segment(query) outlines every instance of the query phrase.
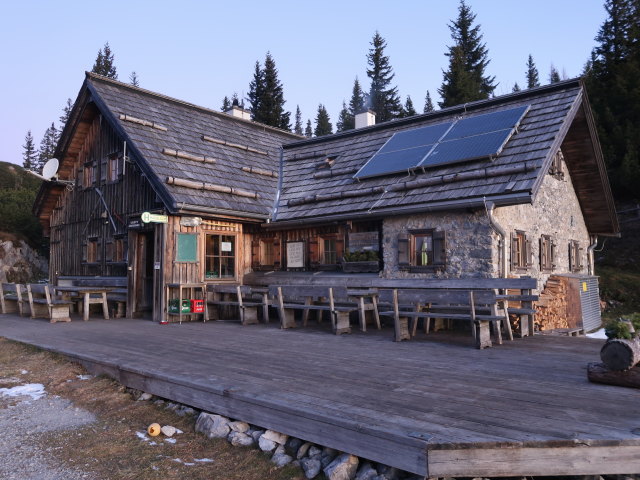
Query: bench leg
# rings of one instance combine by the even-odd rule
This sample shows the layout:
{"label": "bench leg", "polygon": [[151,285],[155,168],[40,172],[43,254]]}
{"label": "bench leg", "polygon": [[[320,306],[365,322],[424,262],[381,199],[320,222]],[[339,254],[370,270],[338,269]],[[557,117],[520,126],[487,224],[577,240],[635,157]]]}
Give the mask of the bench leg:
{"label": "bench leg", "polygon": [[281,328],[284,329],[290,328],[294,328],[296,327],[294,314],[294,310],[290,309],[286,309],[282,312],[281,319]]}
{"label": "bench leg", "polygon": [[480,321],[476,320],[473,326],[475,335],[475,344],[476,348],[481,349],[492,346],[490,335],[489,322],[487,321]]}
{"label": "bench leg", "polygon": [[395,322],[395,341],[398,342],[404,340],[410,340],[409,326],[409,322],[408,317],[398,317]]}
{"label": "bench leg", "polygon": [[[302,316],[302,323],[305,328],[308,324],[309,313],[309,309],[304,309]],[[305,301],[305,305],[309,307],[312,303],[312,299],[310,298],[306,298]]]}
{"label": "bench leg", "polygon": [[104,292],[100,295],[102,295],[102,301],[103,315],[105,320],[108,320],[109,318],[108,307],[107,297],[105,292]]}
{"label": "bench leg", "polygon": [[241,310],[241,321],[242,325],[259,324],[258,315],[258,307],[243,307]]}
{"label": "bench leg", "polygon": [[269,323],[269,303],[268,294],[264,293],[266,294],[263,294],[262,307],[263,319],[265,324]]}
{"label": "bench leg", "polygon": [[349,318],[349,312],[335,312],[335,320],[334,333],[337,335],[345,333],[351,333]]}
{"label": "bench leg", "polygon": [[381,325],[376,296],[372,296],[372,301],[373,309],[372,307],[374,317],[376,324],[378,330],[381,330]]}
{"label": "bench leg", "polygon": [[70,309],[69,305],[57,305],[51,307],[50,312],[50,323],[63,322],[71,322],[70,315]]}
{"label": "bench leg", "polygon": [[364,299],[363,297],[359,297],[358,304],[358,309],[360,324],[360,329],[362,332],[366,332],[366,317]]}

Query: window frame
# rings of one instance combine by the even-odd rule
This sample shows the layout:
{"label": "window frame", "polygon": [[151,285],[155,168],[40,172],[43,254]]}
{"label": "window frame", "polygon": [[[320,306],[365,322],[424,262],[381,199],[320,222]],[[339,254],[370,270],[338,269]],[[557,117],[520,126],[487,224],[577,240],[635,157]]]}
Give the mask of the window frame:
{"label": "window frame", "polygon": [[526,271],[533,265],[533,254],[530,240],[527,236],[526,232],[521,230],[516,230],[511,233],[511,271],[521,272]]}
{"label": "window frame", "polygon": [[[275,238],[261,238],[259,241],[259,267],[274,267],[275,265],[276,254],[275,249]],[[267,256],[267,249],[271,251]],[[269,262],[269,257],[271,257]]]}
{"label": "window frame", "polygon": [[[230,232],[206,232],[204,241],[203,264],[203,275],[205,281],[236,281],[238,276],[238,235]],[[222,258],[227,259],[231,258],[231,263],[233,270],[232,276],[222,276]],[[232,238],[232,255],[223,255],[222,247],[223,237],[228,237]],[[219,249],[218,254],[212,253],[208,255],[209,237],[217,237],[219,244]],[[213,259],[214,264],[212,272],[215,273],[217,268],[218,276],[208,276],[208,267],[209,259]]]}
{"label": "window frame", "polygon": [[539,241],[539,264],[541,272],[553,272],[556,266],[555,262],[556,250],[556,245],[554,240],[551,235],[541,235]]}
{"label": "window frame", "polygon": [[[428,273],[442,271],[446,270],[447,264],[446,245],[446,232],[434,229],[410,229],[406,236],[400,236],[398,240],[398,263],[399,269],[408,271],[414,273]],[[428,261],[427,265],[418,265],[418,253],[416,249],[416,242],[418,237],[426,237],[430,238],[431,247],[427,254]]]}
{"label": "window frame", "polygon": [[570,240],[568,244],[569,256],[569,268],[570,272],[575,273],[579,273],[584,269],[584,265],[582,262],[582,254],[584,250],[580,247],[580,243],[575,240]]}

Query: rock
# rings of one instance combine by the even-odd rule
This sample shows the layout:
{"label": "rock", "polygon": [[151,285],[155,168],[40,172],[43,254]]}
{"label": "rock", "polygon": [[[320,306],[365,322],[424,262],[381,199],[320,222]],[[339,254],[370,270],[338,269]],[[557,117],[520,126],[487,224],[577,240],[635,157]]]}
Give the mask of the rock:
{"label": "rock", "polygon": [[260,449],[265,452],[271,452],[276,449],[278,445],[277,443],[271,440],[270,440],[263,435],[259,437],[258,444]]}
{"label": "rock", "polygon": [[264,430],[256,429],[252,430],[250,430],[247,432],[246,433],[252,436],[252,437],[256,443],[258,442],[260,437],[264,434]]}
{"label": "rock", "polygon": [[165,401],[161,399],[160,399],[153,401],[153,404],[157,406],[161,406],[164,405]]}
{"label": "rock", "polygon": [[323,456],[327,456],[336,457],[339,452],[338,451],[338,450],[328,447],[324,447],[322,450],[322,454]]}
{"label": "rock", "polygon": [[357,472],[356,477],[355,475],[355,480],[371,480],[378,476],[378,473],[374,467],[368,462],[363,462]]}
{"label": "rock", "polygon": [[297,438],[293,437],[289,437],[289,438],[285,444],[285,448],[288,454],[295,456],[303,441]]}
{"label": "rock", "polygon": [[236,431],[232,431],[227,438],[230,443],[234,446],[238,446],[247,447],[254,445],[254,441],[252,437],[244,433]]}
{"label": "rock", "polygon": [[320,473],[321,469],[321,463],[318,455],[312,457],[307,457],[300,459],[300,465],[305,474],[306,479],[312,479],[316,477]]}
{"label": "rock", "polygon": [[245,433],[248,431],[250,427],[247,423],[238,421],[234,421],[229,423],[229,427],[234,431],[238,432]]}
{"label": "rock", "polygon": [[176,428],[172,426],[168,425],[164,426],[161,429],[162,434],[163,434],[168,437],[172,437],[176,432]]}
{"label": "rock", "polygon": [[286,453],[284,446],[280,445],[275,451],[273,457],[272,455],[271,461],[279,467],[282,467],[292,462],[293,458]]}
{"label": "rock", "polygon": [[296,457],[298,459],[300,459],[307,455],[307,454],[312,446],[313,445],[309,442],[304,442],[299,448],[297,452]]}
{"label": "rock", "polygon": [[153,395],[147,392],[141,392],[141,393],[136,400],[137,401],[147,401],[152,399],[153,397]]}
{"label": "rock", "polygon": [[327,455],[323,453],[322,453],[320,457],[321,461],[322,467],[323,468],[327,467],[336,457],[335,456]]}
{"label": "rock", "polygon": [[398,480],[400,476],[400,472],[397,468],[384,465],[379,465],[377,470],[379,474],[387,480]]}
{"label": "rock", "polygon": [[263,435],[266,439],[271,440],[280,445],[283,445],[287,442],[288,436],[284,434],[270,430],[266,430],[264,434]]}
{"label": "rock", "polygon": [[202,412],[197,419],[195,428],[197,432],[200,432],[204,434],[209,438],[225,438],[229,434],[230,428],[228,425],[230,419],[219,415]]}
{"label": "rock", "polygon": [[322,450],[318,447],[314,445],[313,445],[309,448],[308,453],[309,457],[314,457],[321,456],[322,454]]}
{"label": "rock", "polygon": [[356,473],[359,462],[358,457],[345,453],[340,455],[326,467],[323,469],[327,480],[351,480],[355,478]]}

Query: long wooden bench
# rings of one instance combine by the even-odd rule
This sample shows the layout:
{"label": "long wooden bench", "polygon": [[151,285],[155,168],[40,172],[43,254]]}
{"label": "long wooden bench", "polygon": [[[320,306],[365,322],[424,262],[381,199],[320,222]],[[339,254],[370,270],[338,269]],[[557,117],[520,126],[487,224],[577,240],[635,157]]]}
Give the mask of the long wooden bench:
{"label": "long wooden bench", "polygon": [[27,287],[28,300],[31,312],[31,318],[48,318],[51,323],[60,322],[70,322],[70,308],[73,302],[60,299],[51,294],[49,286],[45,284],[28,284]]}
{"label": "long wooden bench", "polygon": [[219,320],[222,316],[220,310],[225,307],[238,307],[240,319],[242,325],[259,324],[258,315],[259,308],[265,307],[263,301],[256,301],[254,297],[251,287],[239,285],[207,285],[207,292],[212,294],[210,299],[207,300],[207,303],[217,308],[210,309],[211,320]]}
{"label": "long wooden bench", "polygon": [[12,313],[19,313],[22,317],[23,313],[23,298],[22,285],[13,283],[0,283],[0,305],[1,313],[5,314]]}
{"label": "long wooden bench", "polygon": [[[106,277],[102,276],[98,277],[82,276],[62,276],[58,278],[58,285],[63,286],[100,287],[109,288],[110,290],[107,294],[107,302],[112,305],[115,318],[122,318],[126,316],[126,306],[128,299],[128,282],[127,277]],[[82,302],[82,295],[79,295],[72,299],[76,302]]]}
{"label": "long wooden bench", "polygon": [[392,310],[379,312],[383,316],[390,316],[394,317],[395,340],[399,341],[411,338],[415,333],[418,319],[423,319],[425,326],[425,333],[429,332],[431,320],[436,319],[444,319],[469,322],[476,346],[481,349],[492,346],[489,325],[493,324],[495,337],[498,343],[502,343],[501,329],[504,327],[511,340],[513,338],[507,312],[504,308],[499,308],[495,293],[490,291],[418,289],[393,289],[379,291],[381,305],[392,305]]}
{"label": "long wooden bench", "polygon": [[281,328],[295,328],[295,310],[303,310],[302,322],[306,327],[310,311],[322,312],[327,311],[330,315],[333,331],[336,335],[351,332],[349,317],[350,313],[358,310],[357,304],[350,300],[346,287],[306,286],[271,286],[269,290],[270,296],[276,299]]}

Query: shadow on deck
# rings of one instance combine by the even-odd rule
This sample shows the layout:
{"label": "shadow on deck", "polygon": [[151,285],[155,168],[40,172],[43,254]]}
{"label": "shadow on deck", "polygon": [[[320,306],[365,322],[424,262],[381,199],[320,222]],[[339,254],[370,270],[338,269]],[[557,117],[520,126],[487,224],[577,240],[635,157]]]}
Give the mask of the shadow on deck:
{"label": "shadow on deck", "polygon": [[640,473],[640,396],[637,390],[588,383],[586,363],[597,360],[602,341],[583,338],[538,336],[519,339],[483,351],[471,348],[469,336],[450,337],[440,333],[409,342],[394,343],[390,329],[334,337],[321,327],[281,331],[275,324],[242,327],[237,323],[217,322],[159,325],[150,321],[123,319],[55,324],[0,314],[0,336],[59,352],[81,362],[93,373],[106,373],[128,386],[195,407],[235,418],[429,477],[622,474]]}

